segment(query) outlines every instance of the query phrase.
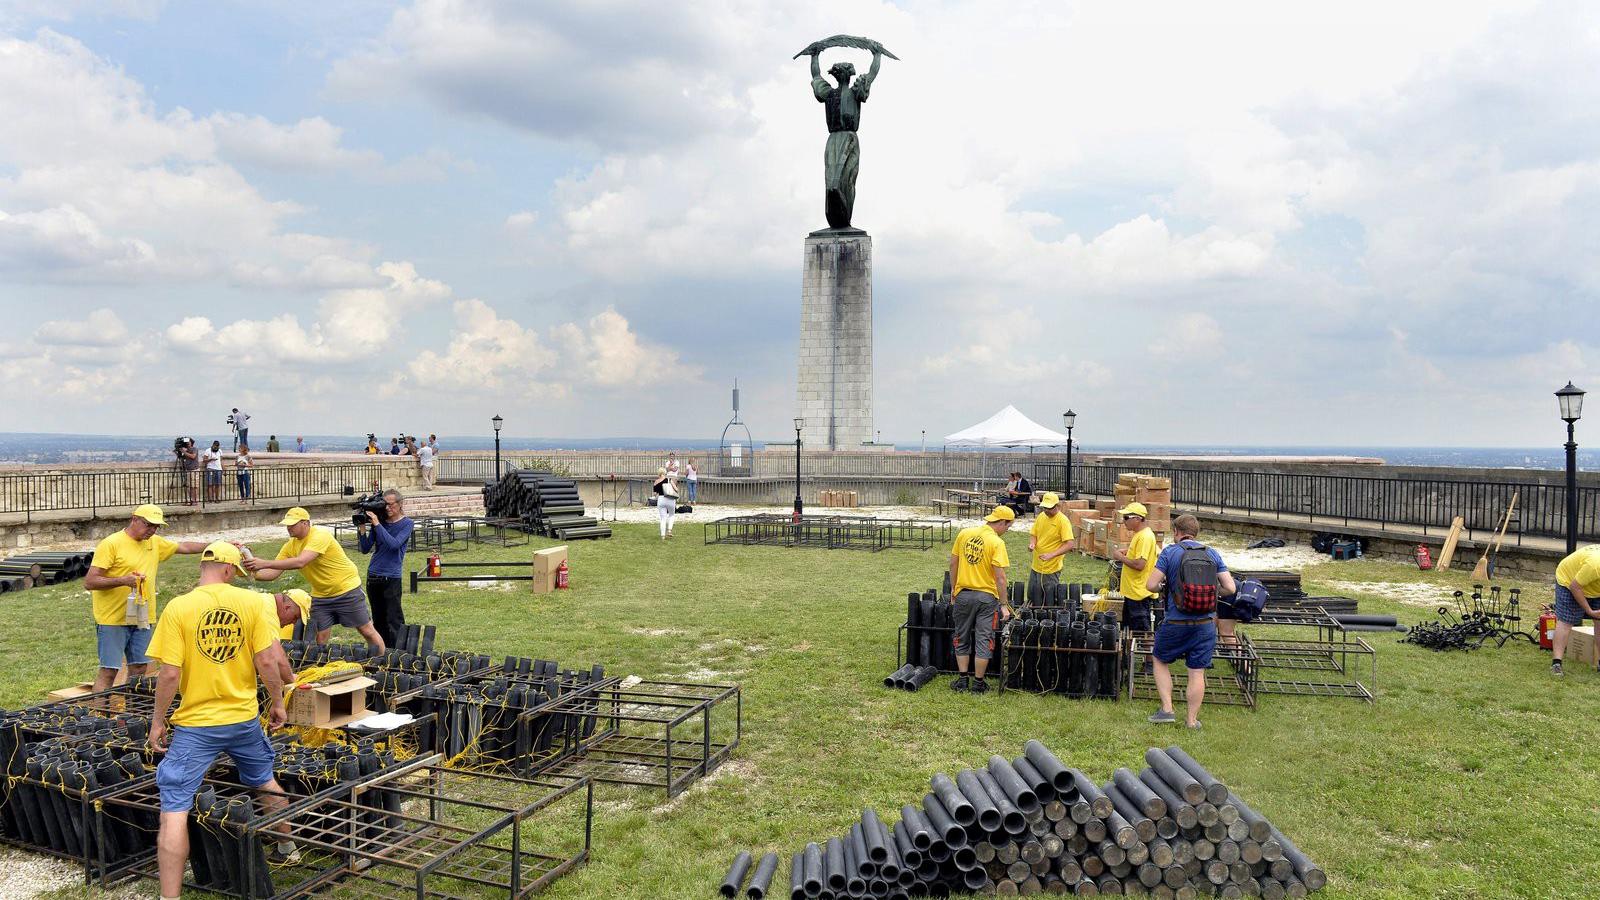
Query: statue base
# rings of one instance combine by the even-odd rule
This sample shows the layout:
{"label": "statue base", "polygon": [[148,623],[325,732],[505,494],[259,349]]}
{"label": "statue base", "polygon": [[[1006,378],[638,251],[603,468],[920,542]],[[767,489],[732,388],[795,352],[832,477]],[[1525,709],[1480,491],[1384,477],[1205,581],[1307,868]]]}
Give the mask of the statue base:
{"label": "statue base", "polygon": [[805,419],[802,438],[807,449],[852,450],[873,442],[873,369],[871,237],[859,228],[814,231],[804,240],[804,255],[798,388],[798,415]]}

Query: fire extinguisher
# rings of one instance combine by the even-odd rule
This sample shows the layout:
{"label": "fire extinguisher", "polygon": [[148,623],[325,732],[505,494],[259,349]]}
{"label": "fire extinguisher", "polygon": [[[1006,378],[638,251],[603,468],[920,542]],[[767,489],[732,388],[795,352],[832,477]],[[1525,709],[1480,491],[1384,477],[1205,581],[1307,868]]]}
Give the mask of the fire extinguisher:
{"label": "fire extinguisher", "polygon": [[1433,567],[1433,563],[1429,549],[1424,544],[1418,544],[1415,555],[1420,570],[1431,570]]}
{"label": "fire extinguisher", "polygon": [[1553,642],[1556,618],[1552,612],[1543,612],[1538,620],[1538,626],[1539,644],[1542,649],[1553,650]]}
{"label": "fire extinguisher", "polygon": [[565,589],[569,587],[569,569],[566,561],[564,559],[559,565],[556,571],[555,586],[558,589]]}
{"label": "fire extinguisher", "polygon": [[442,574],[442,565],[439,553],[433,553],[428,557],[426,570],[429,577],[440,577]]}

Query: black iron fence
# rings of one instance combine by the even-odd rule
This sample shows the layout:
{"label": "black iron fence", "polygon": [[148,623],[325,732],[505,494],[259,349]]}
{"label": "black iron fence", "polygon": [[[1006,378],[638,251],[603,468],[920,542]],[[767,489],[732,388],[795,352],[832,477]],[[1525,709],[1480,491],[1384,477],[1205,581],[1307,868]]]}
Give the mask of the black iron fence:
{"label": "black iron fence", "polygon": [[[1179,508],[1336,520],[1345,524],[1372,523],[1448,529],[1453,518],[1460,515],[1469,534],[1497,530],[1514,494],[1518,502],[1507,532],[1509,536],[1565,537],[1567,528],[1565,485],[1528,481],[1479,481],[1159,467],[1072,465],[1072,490],[1077,493],[1111,497],[1118,474],[1131,471],[1171,479],[1173,504]],[[1600,540],[1600,487],[1578,487],[1578,529],[1580,540]],[[1066,491],[1066,465],[1046,463],[1033,467],[1035,487]]]}
{"label": "black iron fence", "polygon": [[232,465],[223,470],[215,487],[207,483],[207,469],[183,470],[172,466],[114,470],[101,472],[0,473],[0,514],[20,514],[30,521],[36,513],[88,511],[91,515],[103,509],[127,508],[148,502],[160,505],[237,508],[243,505],[320,501],[382,488],[383,466],[373,463],[318,463],[303,465],[267,466],[249,469],[249,486],[241,484]]}
{"label": "black iron fence", "polygon": [[[1010,471],[1028,472],[1038,462],[1064,459],[1064,454],[1030,454],[1007,450],[986,454],[968,452],[884,453],[818,452],[802,451],[801,467],[804,477],[959,479],[1001,483]],[[667,460],[665,452],[613,451],[554,452],[501,454],[502,471],[536,465],[554,465],[574,477],[654,477]],[[787,449],[771,448],[741,455],[738,466],[715,450],[679,453],[677,459],[681,468],[694,459],[700,476],[714,478],[791,478],[796,470],[793,446]],[[494,455],[452,454],[439,457],[437,476],[441,483],[476,484],[494,480],[495,464]]]}

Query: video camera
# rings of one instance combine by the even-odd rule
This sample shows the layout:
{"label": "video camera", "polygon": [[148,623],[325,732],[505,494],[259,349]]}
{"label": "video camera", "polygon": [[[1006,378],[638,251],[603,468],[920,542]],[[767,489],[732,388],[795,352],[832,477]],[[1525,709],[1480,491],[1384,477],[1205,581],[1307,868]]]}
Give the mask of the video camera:
{"label": "video camera", "polygon": [[195,445],[193,437],[175,437],[173,445],[173,451],[176,456],[181,459],[185,450]]}
{"label": "video camera", "polygon": [[351,505],[353,510],[352,521],[354,525],[360,526],[369,524],[367,513],[370,512],[377,515],[380,521],[386,519],[387,509],[387,503],[381,494],[368,494],[359,496]]}

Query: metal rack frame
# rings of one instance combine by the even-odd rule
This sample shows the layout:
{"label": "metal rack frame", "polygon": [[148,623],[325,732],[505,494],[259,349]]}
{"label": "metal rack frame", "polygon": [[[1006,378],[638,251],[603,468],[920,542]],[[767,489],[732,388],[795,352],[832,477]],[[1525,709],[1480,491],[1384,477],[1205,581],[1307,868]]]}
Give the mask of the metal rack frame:
{"label": "metal rack frame", "polygon": [[828,515],[804,515],[797,522],[791,515],[764,513],[726,517],[704,525],[704,543],[867,550],[875,552],[890,549],[912,549],[927,550],[948,542],[953,536],[953,525],[949,519],[884,519],[866,516]]}
{"label": "metal rack frame", "polygon": [[[594,728],[564,728],[565,746],[535,774],[587,775],[597,782],[662,788],[670,799],[698,779],[707,776],[727,760],[742,738],[742,697],[739,685],[658,681],[642,681],[632,685],[608,684],[597,690],[562,697],[527,716],[563,716],[594,721]],[[732,701],[732,735],[728,735],[726,702]]]}
{"label": "metal rack frame", "polygon": [[[1213,669],[1206,679],[1205,702],[1244,706],[1256,709],[1260,678],[1260,661],[1252,642],[1246,635],[1238,634],[1234,642],[1219,641],[1213,654],[1213,660],[1228,663],[1232,670],[1231,677],[1222,676]],[[1153,651],[1154,632],[1130,632],[1128,642],[1127,686],[1129,699],[1154,699],[1158,698],[1153,675],[1142,674],[1143,659]],[[1173,696],[1175,705],[1185,701],[1187,685],[1173,673]]]}

